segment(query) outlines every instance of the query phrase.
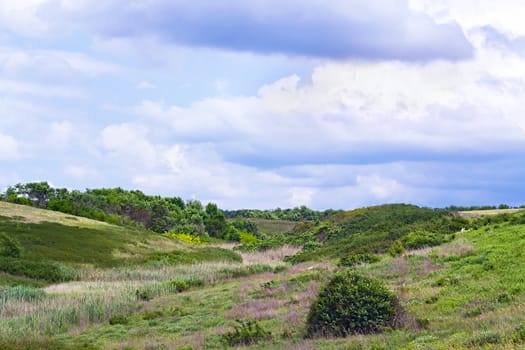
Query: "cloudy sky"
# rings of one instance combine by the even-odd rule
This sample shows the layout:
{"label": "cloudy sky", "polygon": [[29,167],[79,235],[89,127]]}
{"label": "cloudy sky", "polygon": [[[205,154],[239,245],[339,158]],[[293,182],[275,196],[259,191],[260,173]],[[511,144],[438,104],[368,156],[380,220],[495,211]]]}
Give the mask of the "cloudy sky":
{"label": "cloudy sky", "polygon": [[18,182],[47,180],[55,186],[76,189],[119,186],[155,194],[213,201],[223,208],[269,208],[305,205],[315,208],[349,208],[392,202],[405,202],[428,206],[525,203],[525,4],[520,0],[251,0],[106,0],[1,0],[0,5],[0,189]]}

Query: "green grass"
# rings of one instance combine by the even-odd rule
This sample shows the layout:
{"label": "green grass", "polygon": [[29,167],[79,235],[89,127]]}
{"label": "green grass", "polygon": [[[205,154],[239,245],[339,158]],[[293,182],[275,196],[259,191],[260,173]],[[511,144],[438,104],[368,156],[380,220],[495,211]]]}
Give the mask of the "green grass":
{"label": "green grass", "polygon": [[249,346],[258,349],[280,349],[284,348],[325,349],[519,349],[525,346],[525,233],[525,225],[498,224],[458,234],[454,241],[441,246],[408,252],[399,257],[384,256],[380,262],[353,267],[363,274],[381,279],[399,296],[404,310],[403,327],[380,334],[328,339],[305,339],[305,319],[309,306],[335,267],[326,263],[304,264],[276,274],[265,274],[208,285],[176,294],[167,295],[154,299],[147,305],[128,316],[129,323],[125,325],[102,324],[91,327],[80,335],[70,334],[60,338],[67,344],[94,344],[101,349],[139,349],[166,346],[170,349],[189,345],[196,349],[202,348],[217,349],[228,347],[222,334],[233,332],[238,318],[246,322],[252,320],[272,336]]}
{"label": "green grass", "polygon": [[[378,278],[398,296],[404,310],[401,328],[379,334],[334,338],[305,339],[307,313],[319,290],[336,270],[344,269],[335,265],[347,250],[343,248],[331,251],[330,259],[316,262],[307,262],[284,268],[280,265],[256,264],[247,266],[239,263],[239,254],[221,248],[184,245],[140,230],[133,230],[90,221],[82,222],[61,216],[38,221],[28,213],[13,215],[2,212],[0,232],[5,232],[20,240],[24,249],[23,260],[35,262],[45,259],[77,266],[78,280],[40,288],[50,283],[0,273],[0,349],[177,349],[190,346],[194,349],[221,349],[230,347],[224,334],[233,334],[239,324],[258,324],[260,337],[250,330],[245,333],[249,348],[264,349],[519,349],[525,348],[525,229],[520,214],[507,214],[497,220],[476,222],[478,229],[456,234],[454,240],[440,246],[409,251],[398,257],[382,255],[380,261],[350,267],[367,276]],[[390,219],[383,215],[379,234],[368,238],[364,232],[341,239],[354,252],[366,254],[383,240],[391,241],[389,236],[382,236]],[[350,214],[342,213],[333,222],[341,227],[367,226],[375,212],[360,210]],[[88,249],[102,249],[96,241],[100,238],[113,249],[104,250],[108,256],[91,255]],[[327,240],[345,232],[317,232]],[[404,232],[399,220],[391,228]],[[38,240],[50,239],[37,250]],[[78,247],[78,258],[68,254]],[[63,249],[65,253],[63,258],[58,257]],[[49,229],[57,231],[49,236]],[[350,223],[357,217],[361,221]]]}

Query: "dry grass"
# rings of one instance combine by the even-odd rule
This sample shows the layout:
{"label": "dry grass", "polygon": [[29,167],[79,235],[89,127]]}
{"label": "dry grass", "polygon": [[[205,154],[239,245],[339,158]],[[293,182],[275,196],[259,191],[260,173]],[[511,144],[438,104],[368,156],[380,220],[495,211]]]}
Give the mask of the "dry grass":
{"label": "dry grass", "polygon": [[49,222],[57,223],[68,226],[82,226],[86,227],[101,226],[105,226],[110,224],[86,218],[73,216],[68,214],[21,205],[4,202],[0,202],[0,216],[6,216],[20,221],[32,223]]}
{"label": "dry grass", "polygon": [[290,256],[295,254],[302,249],[300,247],[286,246],[277,248],[271,249],[259,252],[260,251],[252,252],[242,252],[240,253],[243,259],[243,264],[252,264],[257,263],[272,264],[282,262],[286,256]]}
{"label": "dry grass", "polygon": [[478,218],[484,216],[490,216],[508,213],[509,214],[515,213],[519,211],[524,211],[524,209],[493,209],[491,210],[479,210],[465,211],[461,211],[460,210],[459,215],[466,218]]}
{"label": "dry grass", "polygon": [[449,243],[445,244],[435,247],[427,247],[419,249],[414,250],[410,250],[404,253],[403,256],[415,255],[422,256],[436,255],[437,256],[446,256],[457,255],[462,256],[471,253],[474,249],[473,245],[463,238],[461,238]]}

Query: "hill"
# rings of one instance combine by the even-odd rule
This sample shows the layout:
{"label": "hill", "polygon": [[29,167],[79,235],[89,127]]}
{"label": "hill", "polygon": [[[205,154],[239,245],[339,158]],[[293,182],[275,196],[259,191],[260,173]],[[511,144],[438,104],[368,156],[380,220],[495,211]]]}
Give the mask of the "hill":
{"label": "hill", "polygon": [[[270,349],[519,349],[525,347],[525,322],[523,306],[525,302],[525,260],[522,255],[525,247],[525,215],[521,212],[467,219],[447,210],[422,208],[401,203],[360,209],[333,215],[318,223],[297,224],[290,233],[276,234],[254,245],[280,240],[282,244],[296,242],[304,248],[287,260],[294,264],[280,262],[275,258],[296,252],[288,247],[267,247],[260,251],[242,252],[245,263],[235,258],[235,253],[209,245],[192,245],[173,241],[145,230],[127,228],[13,205],[1,206],[3,228],[19,231],[10,237],[36,236],[46,240],[45,232],[59,224],[60,234],[52,239],[47,252],[56,258],[63,247],[53,240],[68,242],[69,247],[89,243],[89,235],[83,231],[106,233],[117,252],[126,249],[129,254],[114,254],[95,268],[69,257],[58,261],[65,266],[74,266],[79,273],[73,280],[52,282],[45,288],[21,286],[0,287],[0,349],[219,349],[236,347]],[[307,310],[334,272],[351,269],[380,281],[399,297],[400,319],[396,329],[387,328],[376,334],[351,335],[345,338],[305,338]],[[21,239],[25,258],[31,251],[30,239]],[[145,241],[136,247],[130,242],[135,236]],[[89,249],[78,254],[88,259]],[[391,249],[400,244],[403,250]],[[212,255],[216,261],[205,260]]]}
{"label": "hill", "polygon": [[168,264],[187,263],[202,261],[240,261],[240,256],[228,250],[217,248],[186,245],[181,242],[138,227],[112,225],[107,223],[52,211],[4,202],[0,202],[0,234],[20,244],[21,256],[0,256],[0,273],[4,273],[0,280],[0,284],[19,284],[40,285],[57,281],[75,279],[80,270],[94,268],[113,268],[121,266],[152,264],[163,261]]}

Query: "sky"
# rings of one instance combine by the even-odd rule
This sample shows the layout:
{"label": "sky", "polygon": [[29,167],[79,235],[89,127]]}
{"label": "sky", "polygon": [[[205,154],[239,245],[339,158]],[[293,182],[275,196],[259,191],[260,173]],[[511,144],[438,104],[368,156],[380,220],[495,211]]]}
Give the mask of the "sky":
{"label": "sky", "polygon": [[141,190],[148,194],[216,202],[221,208],[286,208],[305,205],[315,209],[347,209],[385,203],[411,203],[423,206],[525,204],[525,4],[520,0],[220,0],[106,0],[0,0],[0,190],[20,182],[49,181],[53,186],[74,189],[118,187]]}

